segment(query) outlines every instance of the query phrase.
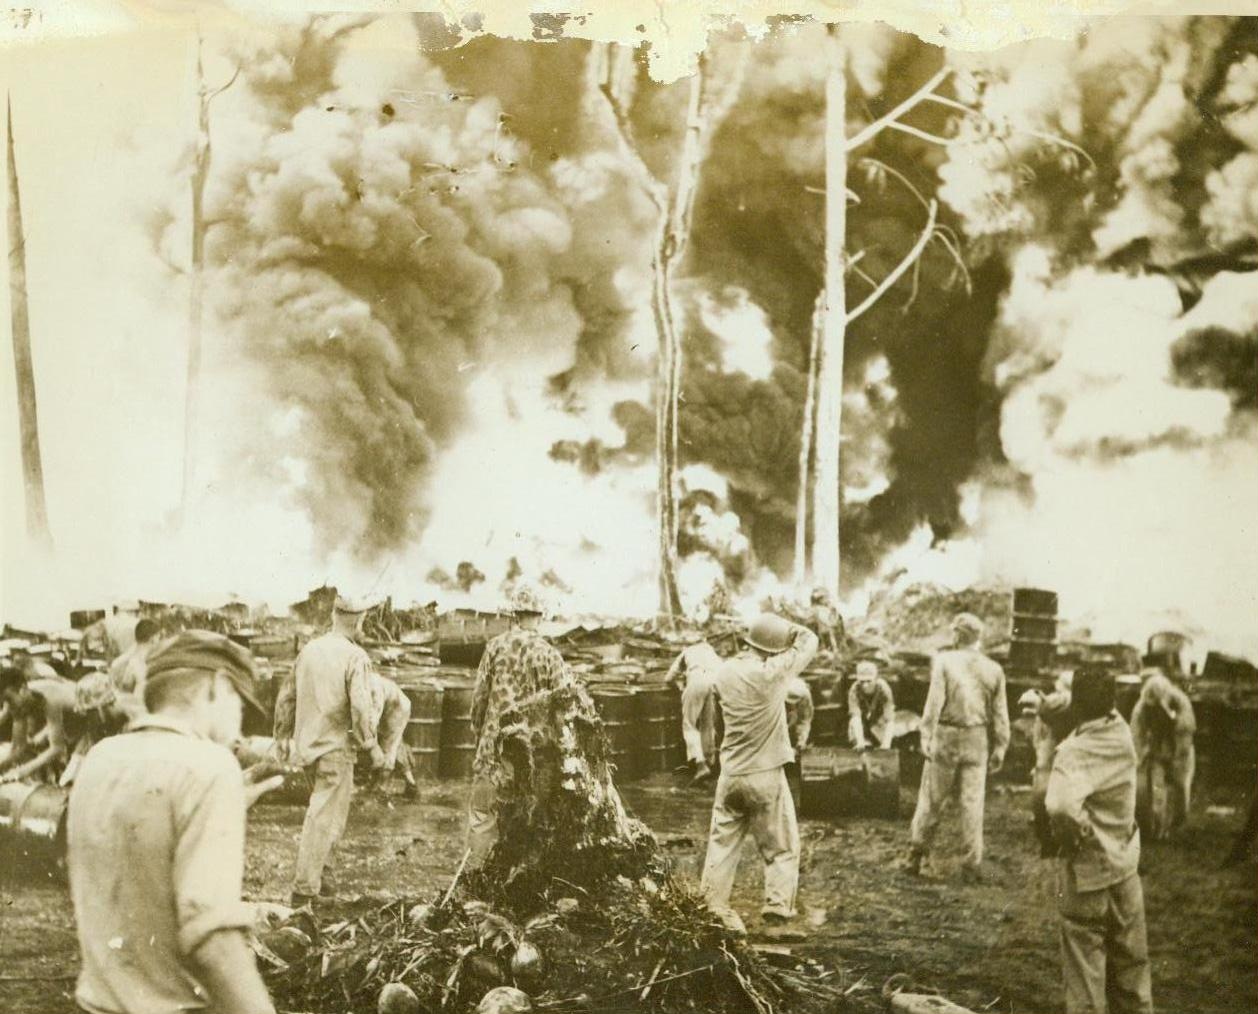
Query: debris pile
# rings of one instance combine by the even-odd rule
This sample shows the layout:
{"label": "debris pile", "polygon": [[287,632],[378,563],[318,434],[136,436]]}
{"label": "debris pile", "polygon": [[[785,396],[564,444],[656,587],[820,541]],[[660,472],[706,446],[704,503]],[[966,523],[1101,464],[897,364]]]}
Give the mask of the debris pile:
{"label": "debris pile", "polygon": [[1008,588],[975,588],[953,591],[935,584],[922,583],[880,593],[873,598],[859,632],[861,638],[875,638],[889,644],[908,649],[929,650],[936,648],[947,639],[951,621],[960,612],[970,612],[981,619],[985,626],[985,642],[994,643],[1006,640],[1011,622],[1011,600]]}
{"label": "debris pile", "polygon": [[792,960],[775,966],[724,927],[687,885],[672,876],[667,858],[646,826],[627,816],[611,778],[609,742],[587,690],[573,676],[522,701],[504,717],[495,749],[505,775],[498,785],[498,839],[481,868],[454,884],[440,900],[399,900],[362,916],[321,926],[304,911],[258,944],[271,987],[282,1007],[314,1012],[366,1011],[416,1000],[412,1010],[625,1010],[741,1012],[832,1011],[843,995],[823,969]]}

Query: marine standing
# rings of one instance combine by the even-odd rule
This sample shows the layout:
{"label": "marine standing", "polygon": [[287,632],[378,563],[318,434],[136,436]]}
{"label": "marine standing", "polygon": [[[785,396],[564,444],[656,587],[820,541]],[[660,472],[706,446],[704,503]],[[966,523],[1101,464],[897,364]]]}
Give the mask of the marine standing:
{"label": "marine standing", "polygon": [[916,810],[912,820],[908,872],[917,875],[934,839],[944,802],[954,797],[959,805],[964,853],[963,878],[973,881],[982,880],[983,830],[986,777],[1000,770],[1011,737],[1003,669],[979,650],[983,623],[971,613],[961,613],[953,620],[953,648],[937,653],[932,661],[930,685],[920,727],[921,750],[925,761]]}

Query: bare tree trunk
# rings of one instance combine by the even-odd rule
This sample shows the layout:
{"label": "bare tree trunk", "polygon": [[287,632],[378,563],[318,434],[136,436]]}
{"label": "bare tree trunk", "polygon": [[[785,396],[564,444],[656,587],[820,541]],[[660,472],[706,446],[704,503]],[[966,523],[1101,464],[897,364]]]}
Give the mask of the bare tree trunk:
{"label": "bare tree trunk", "polygon": [[36,391],[31,350],[29,315],[26,281],[25,244],[21,213],[18,174],[16,165],[11,103],[11,97],[8,102],[8,123],[7,138],[9,198],[8,213],[11,319],[25,493],[27,534],[39,546],[50,550],[52,542],[47,514],[39,439]]}
{"label": "bare tree trunk", "polygon": [[671,189],[654,177],[634,143],[629,115],[631,70],[632,50],[600,50],[592,54],[594,77],[612,112],[621,145],[660,214],[653,259],[652,309],[658,336],[656,387],[656,450],[658,469],[657,498],[659,542],[659,617],[670,624],[682,613],[676,574],[678,519],[676,479],[679,462],[679,407],[683,358],[681,340],[677,330],[672,291],[673,269],[682,261],[688,243],[699,176],[712,134],[731,106],[741,83],[743,54],[719,89],[709,89],[708,61],[704,56],[690,83],[685,131],[678,159],[676,182]]}
{"label": "bare tree trunk", "polygon": [[844,249],[846,232],[847,170],[845,50],[834,26],[829,27],[825,133],[826,164],[825,305],[817,384],[816,465],[814,500],[812,565],[815,584],[826,589],[837,600],[840,584],[839,540],[841,407],[847,314],[846,310]]}
{"label": "bare tree trunk", "polygon": [[809,493],[814,464],[812,455],[816,420],[816,399],[817,373],[825,305],[824,290],[818,297],[811,324],[806,388],[801,427],[800,452],[798,462],[799,485],[797,493],[793,580],[797,593],[805,593],[809,575],[807,543]]}
{"label": "bare tree trunk", "polygon": [[198,91],[198,119],[194,166],[190,187],[190,215],[189,334],[186,376],[184,453],[181,494],[178,523],[181,527],[187,515],[195,481],[196,457],[196,436],[203,334],[203,275],[206,225],[203,211],[204,193],[210,167],[211,153],[209,114],[211,96],[206,89],[201,51],[201,41],[198,40],[197,67]]}

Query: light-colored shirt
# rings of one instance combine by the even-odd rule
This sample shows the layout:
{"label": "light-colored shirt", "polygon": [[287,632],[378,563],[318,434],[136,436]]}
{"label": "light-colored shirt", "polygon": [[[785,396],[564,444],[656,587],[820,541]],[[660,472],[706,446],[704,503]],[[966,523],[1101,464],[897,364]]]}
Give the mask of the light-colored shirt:
{"label": "light-colored shirt", "polygon": [[716,705],[713,695],[715,673],[721,664],[721,658],[708,642],[701,642],[689,646],[680,653],[670,667],[667,682],[682,685],[681,696],[682,732],[687,751],[687,759],[694,762],[711,763],[715,760],[716,746],[715,713]]}
{"label": "light-colored shirt", "polygon": [[376,743],[370,682],[371,660],[363,649],[341,634],[328,633],[309,642],[301,651],[294,665],[294,750],[300,764],[311,765],[324,755],[335,750],[371,749]]}
{"label": "light-colored shirt", "polygon": [[848,693],[849,725],[849,737],[855,747],[868,746],[870,739],[877,745],[884,748],[890,746],[892,729],[895,716],[894,698],[890,687],[886,680],[880,677],[873,680],[863,682],[858,680],[853,681]]}
{"label": "light-colored shirt", "polygon": [[109,673],[110,680],[117,691],[142,695],[146,681],[148,646],[136,643],[122,653],[110,664]]}
{"label": "light-colored shirt", "polygon": [[1132,713],[1130,726],[1137,753],[1142,760],[1152,754],[1168,755],[1173,753],[1175,740],[1182,737],[1191,740],[1196,730],[1195,713],[1189,697],[1166,676],[1159,673],[1145,679]]}
{"label": "light-colored shirt", "polygon": [[742,775],[775,769],[793,761],[794,755],[789,736],[786,709],[790,679],[799,675],[815,655],[818,647],[818,636],[805,628],[797,628],[795,640],[784,652],[764,658],[749,650],[727,660],[718,671],[715,680],[715,693],[722,711],[724,734],[721,746],[722,773],[728,775]]}
{"label": "light-colored shirt", "polygon": [[786,705],[788,732],[793,748],[803,748],[809,741],[814,711],[814,705],[809,685],[800,676],[795,676],[788,680]]}
{"label": "light-colored shirt", "polygon": [[86,756],[70,794],[68,814],[68,867],[82,961],[76,996],[79,1006],[93,1014],[166,1014],[206,1008],[209,1002],[192,969],[189,959],[214,932],[249,927],[253,909],[241,900],[246,806],[241,770],[230,751],[161,716],[145,716],[135,721],[131,731],[102,741]]}
{"label": "light-colored shirt", "polygon": [[373,725],[378,730],[386,713],[393,713],[405,706],[408,702],[402,690],[394,680],[384,677],[373,671],[370,677],[370,683],[372,706]]}
{"label": "light-colored shirt", "polygon": [[1141,844],[1135,818],[1136,798],[1136,754],[1129,727],[1115,711],[1108,716],[1082,723],[1057,746],[1044,803],[1055,830],[1066,846],[1063,861],[1070,867],[1080,891],[1094,891],[1122,882],[1137,871]]}
{"label": "light-colored shirt", "polygon": [[922,751],[929,754],[939,725],[962,727],[985,727],[988,731],[990,753],[1003,756],[1010,740],[1010,726],[1004,673],[1000,666],[977,650],[967,648],[941,651],[932,658],[930,686],[923,712],[920,733]]}

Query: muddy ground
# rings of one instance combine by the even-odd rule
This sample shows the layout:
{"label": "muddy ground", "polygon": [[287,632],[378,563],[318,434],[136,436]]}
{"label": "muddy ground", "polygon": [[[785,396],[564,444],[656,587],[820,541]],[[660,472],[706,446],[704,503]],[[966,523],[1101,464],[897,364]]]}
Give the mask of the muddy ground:
{"label": "muddy ground", "polygon": [[[968,887],[956,879],[957,854],[938,855],[924,880],[911,879],[899,871],[913,794],[904,789],[900,820],[802,821],[801,924],[809,928],[809,941],[794,948],[842,970],[848,980],[878,984],[900,972],[974,1010],[1045,1014],[1061,1011],[1052,868],[1032,851],[1025,814],[1026,794],[999,785],[989,796],[987,826],[990,883]],[[1190,826],[1175,839],[1146,849],[1145,886],[1157,1010],[1179,1014],[1258,1013],[1258,880],[1253,863],[1224,872],[1219,867],[1246,803],[1244,789],[1202,786]],[[461,856],[461,789],[456,782],[428,786],[420,806],[359,795],[347,837],[335,856],[332,878],[339,898],[366,893],[427,894],[447,884]],[[0,879],[0,1012],[7,1014],[72,1014],[76,950],[72,912],[64,887],[35,878]],[[660,835],[684,877],[698,877],[710,796],[663,781],[627,787],[626,802]],[[245,894],[253,900],[285,901],[302,808],[271,803],[255,806],[250,822]],[[734,902],[748,916],[758,910],[759,871],[749,843]],[[939,836],[946,847],[951,821]]]}

